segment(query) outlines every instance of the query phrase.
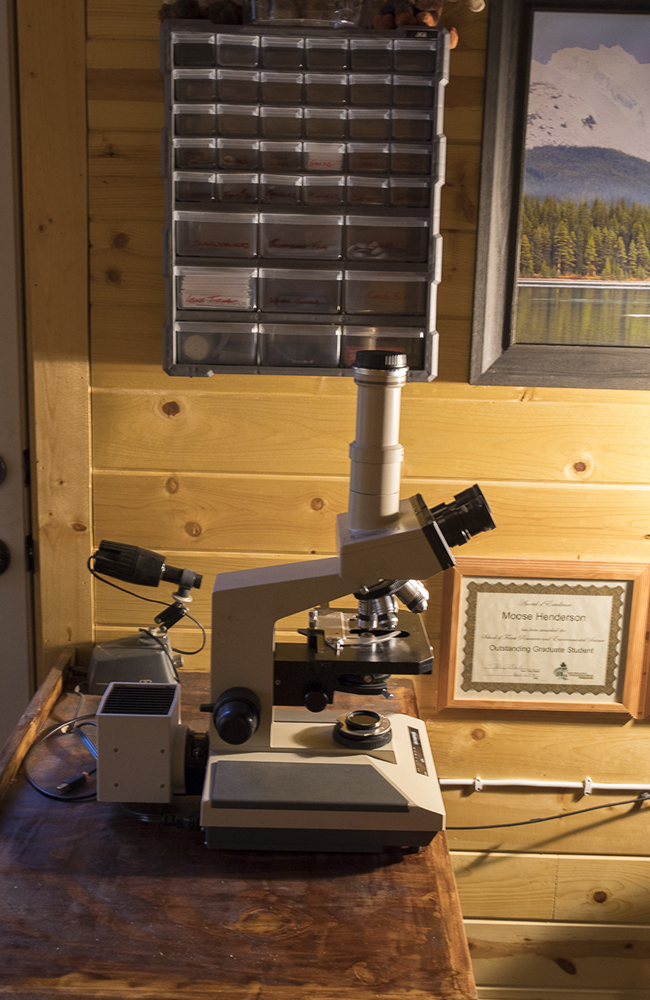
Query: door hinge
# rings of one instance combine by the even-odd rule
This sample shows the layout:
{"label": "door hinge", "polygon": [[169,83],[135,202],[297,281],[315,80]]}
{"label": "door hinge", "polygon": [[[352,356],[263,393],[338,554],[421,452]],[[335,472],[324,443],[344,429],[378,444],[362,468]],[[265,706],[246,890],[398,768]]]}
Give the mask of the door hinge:
{"label": "door hinge", "polygon": [[32,573],[34,572],[34,560],[35,558],[34,541],[32,534],[25,536],[25,560],[27,572]]}

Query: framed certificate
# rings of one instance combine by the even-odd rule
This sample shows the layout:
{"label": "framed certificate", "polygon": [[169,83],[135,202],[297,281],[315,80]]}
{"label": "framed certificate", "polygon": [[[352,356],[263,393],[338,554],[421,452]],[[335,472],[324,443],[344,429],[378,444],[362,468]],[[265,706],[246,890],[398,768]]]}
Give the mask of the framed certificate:
{"label": "framed certificate", "polygon": [[437,708],[467,708],[607,712],[626,713],[638,719],[648,714],[646,633],[650,595],[650,565],[634,563],[596,563],[458,558],[456,567],[447,572],[443,609],[443,630]]}

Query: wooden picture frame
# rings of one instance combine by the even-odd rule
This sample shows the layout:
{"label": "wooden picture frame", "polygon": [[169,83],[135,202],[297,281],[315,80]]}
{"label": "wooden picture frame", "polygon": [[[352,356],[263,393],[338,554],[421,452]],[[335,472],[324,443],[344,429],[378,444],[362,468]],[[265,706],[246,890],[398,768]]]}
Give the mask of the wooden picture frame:
{"label": "wooden picture frame", "polygon": [[[638,719],[649,715],[647,626],[650,601],[650,564],[460,557],[446,574],[443,596],[443,623],[438,688],[438,709],[522,710],[626,714]],[[584,671],[585,664],[603,670],[602,683]],[[488,650],[510,651],[487,665]],[[589,610],[588,614],[555,614],[559,610]],[[602,618],[603,608],[611,608],[609,620]],[[583,632],[589,633],[591,645],[585,647]],[[498,621],[504,632],[491,632]],[[556,658],[561,661],[548,675]],[[480,631],[489,622],[490,631]],[[576,623],[586,618],[585,626]],[[583,681],[591,676],[592,684]]]}
{"label": "wooden picture frame", "polygon": [[647,0],[489,0],[482,150],[469,384],[629,389],[650,389],[650,346],[577,346],[566,344],[514,343],[514,331],[519,249],[519,225],[523,188],[526,117],[533,14],[537,12],[641,14],[650,17]]}

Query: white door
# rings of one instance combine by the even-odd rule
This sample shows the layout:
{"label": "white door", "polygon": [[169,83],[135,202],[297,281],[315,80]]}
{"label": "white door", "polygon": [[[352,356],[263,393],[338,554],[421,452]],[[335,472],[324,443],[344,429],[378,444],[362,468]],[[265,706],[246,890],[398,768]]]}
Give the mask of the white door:
{"label": "white door", "polygon": [[24,457],[26,442],[24,407],[24,367],[21,313],[20,235],[19,195],[16,121],[16,96],[13,33],[8,0],[0,0],[0,179],[0,280],[3,291],[0,313],[0,459],[0,543],[0,571],[6,564],[5,553],[9,552],[9,565],[0,575],[0,749],[28,702],[32,691],[32,632],[29,573],[25,541],[29,533]]}

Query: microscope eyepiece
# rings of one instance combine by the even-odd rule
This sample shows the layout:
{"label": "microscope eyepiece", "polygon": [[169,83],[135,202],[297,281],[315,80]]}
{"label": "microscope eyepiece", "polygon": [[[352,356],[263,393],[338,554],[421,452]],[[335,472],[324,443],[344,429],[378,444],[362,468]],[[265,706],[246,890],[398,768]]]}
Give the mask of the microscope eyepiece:
{"label": "microscope eyepiece", "polygon": [[453,501],[448,504],[443,503],[431,509],[431,514],[441,531],[447,544],[451,548],[465,544],[476,534],[494,529],[496,525],[492,517],[489,505],[478,485],[474,485],[455,496]]}

